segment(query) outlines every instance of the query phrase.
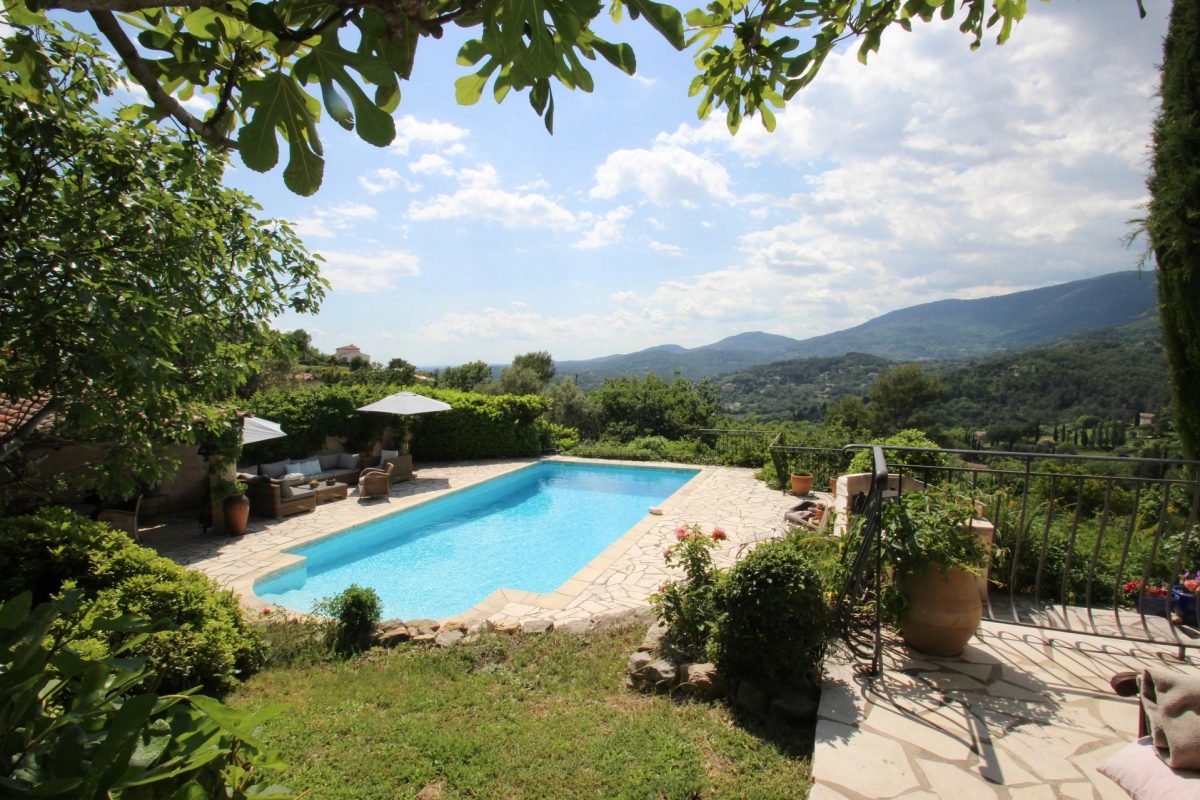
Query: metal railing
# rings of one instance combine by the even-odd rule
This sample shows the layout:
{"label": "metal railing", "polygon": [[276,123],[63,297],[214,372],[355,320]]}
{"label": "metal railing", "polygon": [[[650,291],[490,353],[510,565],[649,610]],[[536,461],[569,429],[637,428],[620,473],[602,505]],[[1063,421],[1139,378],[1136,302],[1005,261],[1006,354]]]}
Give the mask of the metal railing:
{"label": "metal railing", "polygon": [[818,487],[826,485],[830,479],[846,472],[854,454],[854,450],[843,448],[817,447],[790,445],[786,444],[784,432],[780,432],[772,441],[768,449],[779,483],[776,488],[787,491],[789,474],[796,472],[809,472],[814,476],[813,484]]}
{"label": "metal railing", "polygon": [[[1187,649],[1200,647],[1200,621],[1197,617],[1197,593],[1187,592],[1182,580],[1200,569],[1200,461],[1087,457],[989,451],[941,450],[889,446],[875,449],[875,481],[863,519],[858,550],[849,565],[837,612],[846,620],[847,608],[871,607],[870,580],[878,580],[883,565],[864,556],[864,549],[878,548],[881,533],[878,516],[889,496],[931,485],[952,485],[971,497],[994,528],[983,614],[985,619],[1046,630],[1072,632],[1175,647],[1181,659]],[[870,667],[877,669],[880,661],[875,650]],[[844,639],[855,632],[840,629]]]}
{"label": "metal railing", "polygon": [[716,453],[721,463],[735,466],[758,467],[762,465],[763,457],[776,434],[773,430],[700,428],[696,432],[697,438]]}

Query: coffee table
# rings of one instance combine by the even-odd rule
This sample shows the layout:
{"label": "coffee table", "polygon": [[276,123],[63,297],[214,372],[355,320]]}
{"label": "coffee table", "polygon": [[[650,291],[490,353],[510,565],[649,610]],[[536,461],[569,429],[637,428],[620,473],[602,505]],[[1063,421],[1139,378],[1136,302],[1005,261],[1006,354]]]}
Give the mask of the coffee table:
{"label": "coffee table", "polygon": [[348,484],[340,482],[336,482],[331,485],[321,482],[316,489],[316,502],[320,504],[333,501],[345,499],[348,495]]}

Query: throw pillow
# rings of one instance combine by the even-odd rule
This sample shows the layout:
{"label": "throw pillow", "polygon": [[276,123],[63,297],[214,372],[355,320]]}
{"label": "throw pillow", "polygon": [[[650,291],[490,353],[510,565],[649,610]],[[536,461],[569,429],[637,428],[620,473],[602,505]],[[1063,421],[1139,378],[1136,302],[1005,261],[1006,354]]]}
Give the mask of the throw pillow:
{"label": "throw pillow", "polygon": [[300,472],[289,472],[284,475],[281,478],[282,483],[289,486],[294,486],[306,483],[308,482],[308,477],[304,474]]}
{"label": "throw pillow", "polygon": [[389,459],[393,459],[399,456],[399,450],[382,450],[380,458],[380,465],[381,467],[385,465]]}
{"label": "throw pillow", "polygon": [[282,478],[287,472],[292,471],[287,468],[288,462],[284,461],[280,461],[261,465],[261,474],[271,478]]}
{"label": "throw pillow", "polygon": [[338,462],[338,467],[341,469],[358,469],[358,454],[343,453],[339,455]]}
{"label": "throw pillow", "polygon": [[1195,798],[1200,787],[1200,772],[1188,770],[1173,770],[1162,759],[1148,737],[1144,737],[1123,748],[1100,764],[1096,769],[1117,784],[1136,800],[1181,800],[1185,798]]}
{"label": "throw pillow", "polygon": [[318,456],[318,462],[322,472],[331,471],[338,469],[340,454],[332,453],[334,454],[322,454]]}

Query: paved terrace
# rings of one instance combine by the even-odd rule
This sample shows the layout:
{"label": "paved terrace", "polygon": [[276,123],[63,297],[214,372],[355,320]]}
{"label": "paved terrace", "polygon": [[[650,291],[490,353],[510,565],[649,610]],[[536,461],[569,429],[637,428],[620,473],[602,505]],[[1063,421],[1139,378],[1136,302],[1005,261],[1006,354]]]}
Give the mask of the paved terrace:
{"label": "paved terrace", "polygon": [[[986,622],[960,658],[927,658],[889,640],[884,675],[871,683],[835,657],[829,665],[819,713],[813,767],[813,800],[984,798],[1125,798],[1125,794],[1093,767],[1135,737],[1137,703],[1112,695],[1107,682],[1113,672],[1153,665],[1195,672],[1194,662],[1178,663],[1173,649]],[[662,506],[663,516],[647,516],[559,590],[546,595],[503,589],[460,618],[505,627],[548,621],[568,628],[596,617],[646,606],[645,598],[667,577],[661,555],[680,523],[720,526],[730,535],[717,560],[728,565],[745,544],[783,533],[782,514],[797,501],[754,481],[751,470],[708,467]],[[246,537],[235,539],[202,534],[194,520],[176,520],[145,533],[146,542],[167,557],[208,574],[240,593],[249,608],[263,605],[252,593],[253,581],[294,561],[281,550],[372,520],[529,465],[532,459],[421,465],[416,480],[393,485],[390,499],[359,502],[353,497],[278,521],[252,518]]]}

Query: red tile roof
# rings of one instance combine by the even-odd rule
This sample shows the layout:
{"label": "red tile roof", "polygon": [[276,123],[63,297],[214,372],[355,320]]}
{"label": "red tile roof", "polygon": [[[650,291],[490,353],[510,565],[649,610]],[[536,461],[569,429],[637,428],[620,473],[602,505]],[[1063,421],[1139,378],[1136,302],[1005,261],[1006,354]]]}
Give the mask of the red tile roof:
{"label": "red tile roof", "polygon": [[[0,439],[7,437],[16,429],[30,420],[48,403],[50,398],[45,396],[33,399],[13,399],[0,395]],[[49,424],[51,418],[47,418],[38,427],[43,428]]]}

